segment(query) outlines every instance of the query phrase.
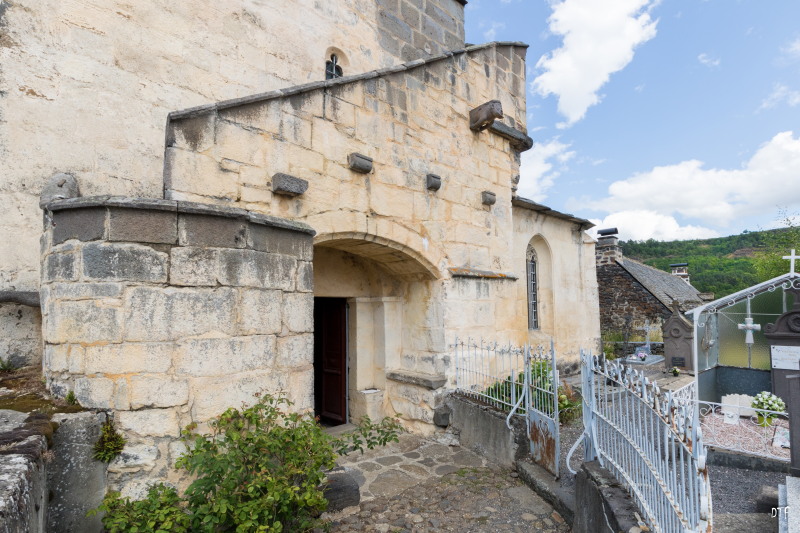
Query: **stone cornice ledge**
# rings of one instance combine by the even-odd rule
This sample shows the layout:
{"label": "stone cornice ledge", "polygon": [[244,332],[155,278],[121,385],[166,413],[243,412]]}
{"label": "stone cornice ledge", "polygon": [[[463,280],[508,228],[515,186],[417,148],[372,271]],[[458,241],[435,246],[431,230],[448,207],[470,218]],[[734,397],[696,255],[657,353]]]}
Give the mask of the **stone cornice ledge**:
{"label": "stone cornice ledge", "polygon": [[497,272],[493,271],[475,269],[466,267],[450,267],[448,270],[453,278],[458,278],[456,277],[473,278],[498,279],[517,280],[519,277],[512,273]]}
{"label": "stone cornice ledge", "polygon": [[391,370],[386,372],[386,378],[390,380],[402,383],[409,384],[425,388],[431,390],[435,390],[445,385],[447,378],[443,375],[432,375],[403,370]]}
{"label": "stone cornice ledge", "polygon": [[300,232],[315,235],[315,230],[310,226],[302,222],[294,221],[249,211],[240,208],[193,202],[159,199],[111,196],[92,196],[68,199],[56,200],[45,205],[44,209],[54,212],[69,209],[74,209],[98,207],[108,207],[175,212],[185,214],[195,214],[247,220],[254,224],[276,227]]}

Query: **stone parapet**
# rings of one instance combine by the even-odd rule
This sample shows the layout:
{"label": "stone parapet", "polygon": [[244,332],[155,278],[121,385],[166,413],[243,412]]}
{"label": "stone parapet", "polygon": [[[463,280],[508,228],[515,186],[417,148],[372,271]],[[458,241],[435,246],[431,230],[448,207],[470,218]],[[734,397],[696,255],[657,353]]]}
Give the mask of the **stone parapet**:
{"label": "stone parapet", "polygon": [[45,378],[49,389],[59,397],[73,391],[82,407],[113,411],[118,427],[124,432],[129,443],[124,465],[110,466],[110,486],[134,493],[145,479],[178,476],[171,468],[178,454],[175,447],[181,428],[190,423],[203,424],[229,407],[253,402],[254,393],[288,391],[298,410],[312,408],[313,352],[313,230],[306,225],[239,209],[177,201],[101,197],[57,201],[47,205],[42,250],[42,295]]}

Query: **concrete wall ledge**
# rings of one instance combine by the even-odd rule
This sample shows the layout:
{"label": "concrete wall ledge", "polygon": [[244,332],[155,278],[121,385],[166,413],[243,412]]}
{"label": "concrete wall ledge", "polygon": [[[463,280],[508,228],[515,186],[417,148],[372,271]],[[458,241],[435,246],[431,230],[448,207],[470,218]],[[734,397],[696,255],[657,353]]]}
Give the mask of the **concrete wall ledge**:
{"label": "concrete wall ledge", "polygon": [[450,425],[453,430],[458,433],[461,445],[480,453],[494,462],[509,467],[513,467],[516,461],[528,456],[528,443],[525,424],[523,417],[512,417],[512,431],[506,425],[506,414],[491,407],[460,395],[452,394],[447,397],[445,403],[450,409]]}
{"label": "concrete wall ledge", "polygon": [[620,531],[627,532],[643,531],[642,525],[638,522],[636,515],[640,512],[630,496],[613,476],[597,462],[593,461],[583,464],[576,477],[576,501],[580,502],[580,506],[576,507],[573,528],[574,533],[596,533],[601,532],[615,533]]}
{"label": "concrete wall ledge", "polygon": [[253,212],[238,208],[202,203],[170,200],[111,196],[94,196],[69,199],[57,200],[44,205],[46,210],[53,212],[75,209],[104,208],[118,208],[174,212],[181,214],[192,214],[214,216],[234,219],[247,220],[251,223],[302,232],[313,236],[317,233],[308,224]]}
{"label": "concrete wall ledge", "polygon": [[764,457],[747,454],[745,453],[733,452],[713,447],[709,447],[708,451],[707,462],[708,465],[729,467],[750,470],[766,472],[776,472],[789,474],[790,468],[790,463]]}

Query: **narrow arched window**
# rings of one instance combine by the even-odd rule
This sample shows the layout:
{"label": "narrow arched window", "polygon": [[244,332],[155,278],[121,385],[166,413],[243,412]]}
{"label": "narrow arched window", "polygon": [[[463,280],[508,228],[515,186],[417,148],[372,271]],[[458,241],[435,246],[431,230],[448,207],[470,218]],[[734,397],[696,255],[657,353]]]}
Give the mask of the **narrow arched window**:
{"label": "narrow arched window", "polygon": [[339,63],[339,59],[336,54],[332,54],[326,64],[325,78],[326,80],[338,78],[343,76],[343,71]]}
{"label": "narrow arched window", "polygon": [[537,263],[536,254],[532,247],[529,247],[527,254],[527,286],[528,308],[528,324],[529,329],[539,329],[538,297],[537,268]]}

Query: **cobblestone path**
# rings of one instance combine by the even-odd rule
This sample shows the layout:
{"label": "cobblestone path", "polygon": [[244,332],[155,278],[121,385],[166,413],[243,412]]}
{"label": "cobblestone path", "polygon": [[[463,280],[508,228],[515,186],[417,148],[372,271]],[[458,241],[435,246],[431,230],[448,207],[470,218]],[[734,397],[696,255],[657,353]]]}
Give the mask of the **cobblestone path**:
{"label": "cobblestone path", "polygon": [[334,533],[361,532],[532,532],[570,532],[569,527],[553,508],[519,480],[511,471],[493,465],[481,457],[463,448],[406,437],[400,442],[382,450],[374,450],[363,455],[356,454],[343,458],[340,462],[356,479],[361,487],[362,504],[329,516]]}

